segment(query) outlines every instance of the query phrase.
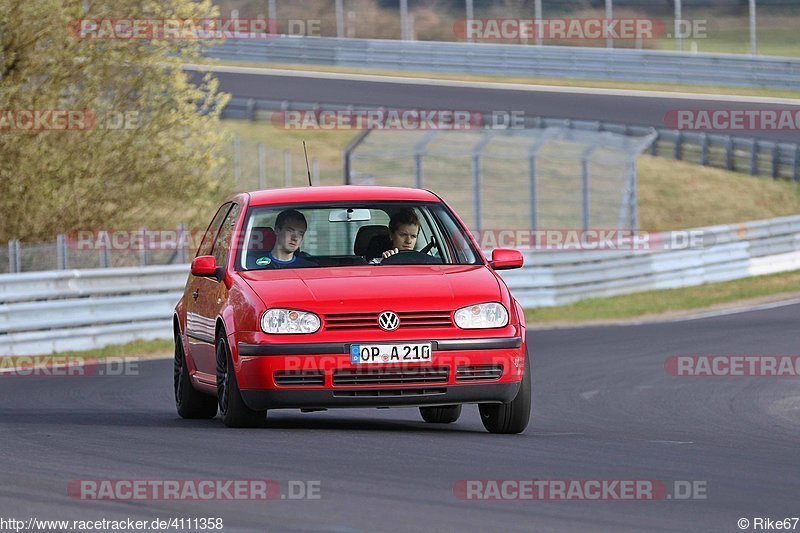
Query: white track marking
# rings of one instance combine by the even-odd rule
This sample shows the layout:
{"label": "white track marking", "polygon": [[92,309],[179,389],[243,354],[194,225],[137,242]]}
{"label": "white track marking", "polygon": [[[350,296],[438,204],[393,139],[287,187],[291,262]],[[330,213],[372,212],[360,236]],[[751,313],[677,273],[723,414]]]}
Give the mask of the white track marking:
{"label": "white track marking", "polygon": [[580,393],[580,396],[585,400],[589,401],[594,397],[601,391],[599,390],[590,390],[592,391],[588,391]]}

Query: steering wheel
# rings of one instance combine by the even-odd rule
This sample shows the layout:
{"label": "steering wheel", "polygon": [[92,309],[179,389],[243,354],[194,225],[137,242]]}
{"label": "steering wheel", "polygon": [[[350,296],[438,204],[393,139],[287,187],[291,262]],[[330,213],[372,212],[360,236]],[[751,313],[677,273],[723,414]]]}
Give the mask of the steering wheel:
{"label": "steering wheel", "polygon": [[427,254],[434,246],[438,249],[439,247],[437,242],[435,236],[431,235],[431,240],[421,251],[420,249],[420,253]]}
{"label": "steering wheel", "polygon": [[441,264],[441,260],[420,251],[412,250],[400,250],[398,253],[383,259],[380,264],[397,264],[402,265],[425,264]]}

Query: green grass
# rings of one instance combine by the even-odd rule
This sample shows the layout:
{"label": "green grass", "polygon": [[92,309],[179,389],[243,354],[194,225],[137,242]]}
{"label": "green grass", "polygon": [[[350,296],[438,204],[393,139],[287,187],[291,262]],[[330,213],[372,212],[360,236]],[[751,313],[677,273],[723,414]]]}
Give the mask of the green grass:
{"label": "green grass", "polygon": [[[97,349],[78,351],[59,352],[52,355],[58,358],[59,363],[65,360],[100,359],[111,358],[134,357],[152,356],[172,354],[173,350],[173,340],[142,340],[120,345],[112,345]],[[11,357],[11,359],[17,359],[17,357]]]}
{"label": "green grass", "polygon": [[642,292],[612,297],[585,299],[573,304],[554,307],[525,309],[526,320],[529,325],[553,323],[632,318],[678,311],[694,310],[748,299],[771,296],[787,293],[800,292],[800,270],[792,272],[761,276],[726,282],[712,283],[698,286],[675,289]]}
{"label": "green grass", "polygon": [[752,176],[694,164],[649,156],[640,156],[637,161],[640,228],[658,231],[689,228],[720,224],[727,224],[796,214],[800,213],[800,183]]}
{"label": "green grass", "polygon": [[[746,17],[722,17],[710,19],[705,37],[694,39],[684,39],[684,51],[691,50],[693,41],[698,52],[724,53],[731,54],[751,54],[750,46],[749,23]],[[797,29],[800,19],[796,16],[777,17],[773,16],[760,16],[758,21],[757,36],[757,53],[760,55],[794,57],[800,56],[800,41],[797,37]],[[652,47],[668,50],[675,50],[676,44],[673,39],[660,39],[652,42]]]}

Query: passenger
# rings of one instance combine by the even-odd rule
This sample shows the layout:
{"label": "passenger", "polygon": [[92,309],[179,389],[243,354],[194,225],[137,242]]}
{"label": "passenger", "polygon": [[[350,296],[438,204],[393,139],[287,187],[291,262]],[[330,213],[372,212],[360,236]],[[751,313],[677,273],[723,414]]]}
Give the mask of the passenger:
{"label": "passenger", "polygon": [[260,267],[273,268],[293,268],[318,266],[317,264],[300,254],[299,249],[302,243],[307,227],[307,222],[305,216],[297,210],[291,209],[280,212],[275,223],[276,243],[267,256],[256,258],[256,265]]}
{"label": "passenger", "polygon": [[420,227],[420,222],[418,217],[414,210],[410,208],[406,208],[392,215],[389,224],[389,235],[392,248],[383,252],[382,258],[386,258],[396,254],[402,251],[412,251],[415,249]]}

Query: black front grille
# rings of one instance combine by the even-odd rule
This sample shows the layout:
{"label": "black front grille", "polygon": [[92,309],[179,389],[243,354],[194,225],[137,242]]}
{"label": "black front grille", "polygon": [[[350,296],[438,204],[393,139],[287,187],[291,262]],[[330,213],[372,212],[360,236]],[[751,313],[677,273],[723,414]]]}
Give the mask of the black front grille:
{"label": "black front grille", "polygon": [[471,366],[458,366],[456,370],[456,381],[498,380],[502,376],[503,370],[503,365],[473,365]]}
{"label": "black front grille", "polygon": [[433,396],[445,394],[447,389],[443,388],[417,388],[415,389],[366,389],[344,390],[334,390],[333,397],[363,397],[372,398],[395,397],[410,397]]}
{"label": "black front grille", "polygon": [[[379,329],[378,318],[380,313],[340,313],[324,315],[325,329],[330,330],[377,329]],[[452,326],[451,313],[447,311],[415,311],[413,312],[397,312],[399,323],[398,329],[411,328],[436,328]]]}
{"label": "black front grille", "polygon": [[324,386],[324,374],[320,371],[313,370],[311,371],[276,371],[273,375],[275,382],[278,386]]}
{"label": "black front grille", "polygon": [[366,385],[386,385],[411,384],[444,383],[448,381],[449,368],[445,367],[436,368],[422,367],[414,367],[410,368],[383,368],[356,370],[336,370],[333,375],[333,386]]}

